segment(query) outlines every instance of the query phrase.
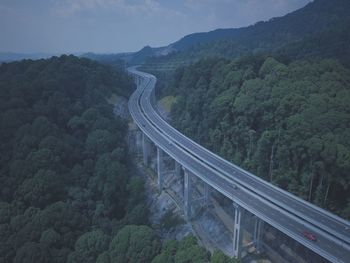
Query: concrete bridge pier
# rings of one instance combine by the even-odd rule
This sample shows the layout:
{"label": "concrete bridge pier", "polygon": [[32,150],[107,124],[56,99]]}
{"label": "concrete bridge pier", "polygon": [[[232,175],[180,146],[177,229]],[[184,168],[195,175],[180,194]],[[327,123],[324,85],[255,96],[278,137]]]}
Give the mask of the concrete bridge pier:
{"label": "concrete bridge pier", "polygon": [[164,154],[162,150],[158,146],[157,148],[157,165],[158,183],[158,187],[160,191],[162,191],[164,180],[164,163],[163,156]]}
{"label": "concrete bridge pier", "polygon": [[259,252],[261,252],[261,239],[263,224],[264,223],[260,218],[256,217],[255,219],[254,230],[253,242],[254,242],[256,249]]}
{"label": "concrete bridge pier", "polygon": [[233,203],[235,214],[234,226],[233,237],[233,254],[235,258],[239,258],[241,257],[242,245],[242,233],[243,235],[242,226],[242,218],[244,213],[244,209],[237,204],[235,203]]}
{"label": "concrete bridge pier", "polygon": [[142,132],[139,130],[137,130],[136,133],[136,151],[135,151],[138,156],[140,153],[140,151],[142,143]]}
{"label": "concrete bridge pier", "polygon": [[189,220],[191,219],[191,210],[192,192],[192,183],[191,179],[192,175],[187,169],[184,169],[184,211],[185,217],[188,221]]}
{"label": "concrete bridge pier", "polygon": [[150,152],[150,142],[148,137],[143,133],[142,136],[143,152],[143,162],[146,167],[148,165],[148,161]]}
{"label": "concrete bridge pier", "polygon": [[206,183],[204,183],[204,197],[205,207],[208,207],[210,200],[210,186]]}
{"label": "concrete bridge pier", "polygon": [[180,176],[181,174],[181,165],[175,160],[174,159],[175,163],[175,168],[174,172],[175,176]]}

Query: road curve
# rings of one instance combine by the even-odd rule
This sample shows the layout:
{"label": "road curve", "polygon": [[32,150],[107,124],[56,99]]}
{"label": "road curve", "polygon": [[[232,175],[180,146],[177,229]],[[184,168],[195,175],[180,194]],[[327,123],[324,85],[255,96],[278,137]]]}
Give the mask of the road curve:
{"label": "road curve", "polygon": [[[173,128],[158,115],[151,102],[154,95],[155,77],[149,74],[138,71],[132,67],[129,72],[143,79],[141,84],[131,97],[129,101],[130,112],[135,122],[140,128],[153,142],[187,169],[223,194],[281,231],[332,262],[346,262],[350,257],[350,250],[347,241],[349,237],[347,230],[348,222],[303,201],[265,182],[251,174],[224,160],[192,141]],[[313,242],[306,239],[300,233],[306,229],[317,234],[318,242]],[[329,225],[319,220],[322,215],[326,221]],[[239,185],[238,191],[233,188],[233,184]],[[305,214],[305,210],[311,210],[310,214]],[[314,220],[315,215],[318,220]]]}
{"label": "road curve", "polygon": [[[261,179],[225,160],[194,142],[182,134],[172,127],[155,111],[150,99],[154,89],[149,89],[144,91],[144,95],[141,99],[142,106],[148,113],[156,125],[176,143],[179,143],[184,146],[196,156],[200,159],[204,161],[216,170],[227,176],[233,180],[239,185],[246,187],[253,191],[262,197],[282,208],[287,208],[292,213],[306,221],[327,232],[346,244],[350,245],[350,223],[345,220],[295,196]],[[155,84],[156,79],[153,76],[149,76]]]}

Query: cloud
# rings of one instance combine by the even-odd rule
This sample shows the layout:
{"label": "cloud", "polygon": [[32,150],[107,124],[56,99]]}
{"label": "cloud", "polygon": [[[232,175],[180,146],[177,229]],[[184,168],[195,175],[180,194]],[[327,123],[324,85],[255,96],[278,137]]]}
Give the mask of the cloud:
{"label": "cloud", "polygon": [[159,46],[166,45],[177,40],[187,34],[212,30],[217,28],[246,26],[276,16],[280,16],[301,7],[312,0],[159,0],[37,0],[33,1],[13,0],[0,0],[0,31],[4,37],[0,43],[0,50],[9,50],[21,52],[35,51],[52,52],[83,51],[109,52],[137,50],[146,45]]}
{"label": "cloud", "polygon": [[87,10],[97,9],[104,8],[108,8],[114,3],[120,2],[122,1],[102,0],[53,0],[53,5],[52,10],[58,14],[64,16],[68,16]]}
{"label": "cloud", "polygon": [[114,12],[120,15],[129,16],[145,16],[149,17],[153,15],[162,15],[165,17],[174,17],[183,15],[179,11],[167,8],[165,6],[161,5],[159,1],[155,0],[140,0],[136,1],[118,0],[54,0],[54,11],[60,15],[67,16],[74,15],[81,12],[87,12],[100,11],[102,10]]}

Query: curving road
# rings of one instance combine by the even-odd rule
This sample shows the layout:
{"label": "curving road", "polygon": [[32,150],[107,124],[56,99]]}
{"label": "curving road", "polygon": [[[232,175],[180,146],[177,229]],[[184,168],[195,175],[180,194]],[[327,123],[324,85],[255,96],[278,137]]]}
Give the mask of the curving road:
{"label": "curving road", "polygon": [[[191,140],[172,127],[159,116],[151,102],[154,98],[154,87],[157,79],[149,74],[138,71],[134,68],[130,68],[129,72],[141,78],[142,82],[129,100],[129,110],[135,122],[146,135],[159,147],[192,173],[200,178],[217,190],[252,213],[318,254],[333,262],[346,262],[350,257],[350,223],[328,212],[294,196],[268,183],[219,157]],[[314,242],[305,239],[301,234],[304,229],[316,234],[318,241]],[[235,184],[239,189],[234,189]]]}

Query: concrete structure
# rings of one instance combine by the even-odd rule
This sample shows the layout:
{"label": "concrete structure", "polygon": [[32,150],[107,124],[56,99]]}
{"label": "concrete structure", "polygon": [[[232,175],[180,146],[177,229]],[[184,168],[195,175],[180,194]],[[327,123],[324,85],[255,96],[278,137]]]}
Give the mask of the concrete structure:
{"label": "concrete structure", "polygon": [[[159,116],[152,103],[154,99],[154,88],[156,80],[154,76],[132,69],[128,70],[137,77],[138,88],[129,99],[129,110],[135,122],[143,133],[143,155],[144,165],[148,164],[150,149],[150,140],[157,146],[158,185],[161,190],[163,186],[164,163],[163,154],[165,153],[175,160],[175,176],[181,176],[180,165],[184,171],[184,214],[189,221],[193,217],[192,204],[197,201],[193,199],[192,191],[194,178],[198,178],[205,183],[204,198],[208,203],[210,190],[219,192],[234,202],[235,219],[234,221],[233,250],[235,257],[240,257],[242,249],[242,226],[245,210],[257,216],[254,226],[253,240],[257,250],[261,250],[261,235],[263,223],[266,222],[288,236],[319,255],[332,262],[346,262],[350,256],[350,223],[322,209],[300,199],[262,180],[214,154],[191,140],[174,129]],[[317,242],[309,240],[302,235],[303,231],[313,232],[317,237]]]}
{"label": "concrete structure", "polygon": [[175,165],[174,163],[175,169],[175,174],[176,176],[180,176],[181,174],[181,165],[177,162],[175,160]]}
{"label": "concrete structure", "polygon": [[143,152],[143,161],[144,165],[148,165],[149,156],[150,152],[150,143],[148,138],[143,132],[142,136]]}
{"label": "concrete structure", "polygon": [[254,230],[253,241],[257,250],[260,252],[261,252],[261,238],[263,223],[264,222],[257,217],[255,219]]}
{"label": "concrete structure", "polygon": [[184,173],[184,211],[185,217],[187,220],[191,220],[191,214],[192,196],[192,188],[191,173],[187,170],[185,168]]}
{"label": "concrete structure", "polygon": [[158,183],[158,187],[160,191],[163,189],[164,177],[164,169],[163,156],[163,152],[158,146],[157,149],[157,167]]}
{"label": "concrete structure", "polygon": [[240,258],[241,254],[242,246],[242,231],[241,227],[242,219],[242,214],[244,214],[244,211],[238,204],[234,203],[233,204],[235,212],[234,228],[233,243],[233,252],[235,257]]}
{"label": "concrete structure", "polygon": [[137,153],[139,153],[139,149],[142,149],[141,145],[142,143],[142,132],[140,131],[136,131],[136,149]]}

